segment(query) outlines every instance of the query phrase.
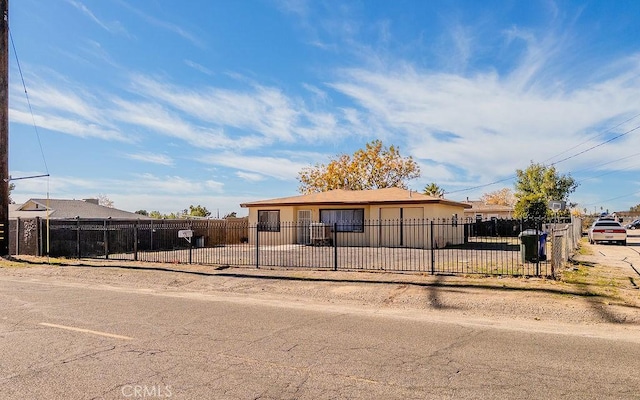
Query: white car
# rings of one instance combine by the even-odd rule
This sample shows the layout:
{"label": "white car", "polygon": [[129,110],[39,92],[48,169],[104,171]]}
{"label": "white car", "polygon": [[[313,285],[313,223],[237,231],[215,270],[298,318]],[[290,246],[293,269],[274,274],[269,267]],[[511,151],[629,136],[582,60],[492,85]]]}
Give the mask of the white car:
{"label": "white car", "polygon": [[627,231],[618,221],[612,220],[597,220],[592,225],[588,233],[589,242],[592,244],[605,241],[610,242],[615,242],[623,245],[627,245]]}

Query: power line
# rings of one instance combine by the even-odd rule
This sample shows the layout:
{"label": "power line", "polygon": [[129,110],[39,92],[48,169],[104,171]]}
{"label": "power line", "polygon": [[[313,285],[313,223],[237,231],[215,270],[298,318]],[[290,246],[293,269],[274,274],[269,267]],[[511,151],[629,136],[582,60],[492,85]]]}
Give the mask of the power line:
{"label": "power line", "polygon": [[449,194],[454,193],[473,190],[476,189],[493,185],[502,182],[514,179],[516,176],[514,175],[507,178],[499,180],[489,183],[468,188],[451,191],[447,191],[443,193]]}
{"label": "power line", "polygon": [[[640,125],[635,127],[603,142],[586,149],[571,156],[569,156],[548,165],[552,166],[576,157],[583,154],[609,143],[637,130],[640,129]],[[444,192],[447,194],[462,192],[473,190],[493,185],[502,182],[514,179],[518,176],[512,175],[506,178],[489,183],[458,190]],[[613,127],[599,135],[595,136],[597,137],[635,118],[640,115],[640,113],[633,117]],[[559,154],[567,153],[565,151]],[[558,157],[556,156],[550,158]]]}
{"label": "power line", "polygon": [[624,121],[608,129],[601,133],[599,133],[578,144],[570,148],[543,161],[543,164],[552,159],[568,152],[579,147],[584,144],[615,129],[636,118],[640,115],[640,113],[638,113]]}
{"label": "power line", "polygon": [[629,130],[606,141],[586,149],[580,152],[573,155],[560,160],[550,164],[551,165],[555,165],[568,160],[576,157],[594,149],[600,147],[617,139],[637,130],[640,129],[640,124],[632,129]]}
{"label": "power line", "polygon": [[[39,146],[43,161],[45,169],[47,174],[41,176],[49,176],[49,172],[47,164],[39,134],[30,100],[28,94],[21,67],[15,46],[15,45],[10,29],[9,30],[9,34],[12,47],[21,79],[23,87],[29,110],[31,115],[34,128]],[[18,178],[13,178],[13,180],[20,179]]]}
{"label": "power line", "polygon": [[636,156],[640,155],[640,153],[634,153],[634,154],[620,158],[593,166],[586,168],[574,171],[573,170],[574,175],[576,173],[593,170],[599,167],[630,158]]}
{"label": "power line", "polygon": [[628,167],[620,169],[616,171],[608,171],[601,174],[585,178],[582,179],[576,182],[577,183],[581,183],[588,180],[600,177],[611,174],[615,172],[617,172],[627,170],[636,166],[630,166],[632,167]]}
{"label": "power line", "polygon": [[627,197],[635,195],[640,194],[640,190],[635,192],[623,195],[613,198],[608,199],[593,203],[583,204],[582,205],[583,207],[587,207],[593,205],[597,205],[610,201],[616,200]]}

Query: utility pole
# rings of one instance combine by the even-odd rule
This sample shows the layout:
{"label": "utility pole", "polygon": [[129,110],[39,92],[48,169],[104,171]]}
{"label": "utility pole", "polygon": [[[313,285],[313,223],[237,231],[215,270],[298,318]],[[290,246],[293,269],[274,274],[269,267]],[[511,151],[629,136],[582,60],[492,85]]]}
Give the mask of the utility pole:
{"label": "utility pole", "polygon": [[9,54],[9,11],[8,4],[9,0],[0,0],[0,7],[2,14],[2,18],[0,21],[0,256],[9,256],[9,180],[8,156],[9,134],[9,120],[8,116],[9,102],[8,82],[9,74],[8,62]]}

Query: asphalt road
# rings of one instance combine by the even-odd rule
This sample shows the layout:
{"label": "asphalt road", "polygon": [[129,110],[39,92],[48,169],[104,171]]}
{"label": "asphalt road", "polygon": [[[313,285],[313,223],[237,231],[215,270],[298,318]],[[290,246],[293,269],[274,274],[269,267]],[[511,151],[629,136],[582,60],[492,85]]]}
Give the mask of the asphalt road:
{"label": "asphalt road", "polygon": [[508,398],[512,399],[551,398],[576,399],[640,399],[640,338],[632,336],[592,337],[577,330],[563,332],[541,329],[465,322],[464,318],[431,318],[427,311],[373,313],[369,310],[320,304],[313,307],[249,296],[154,290],[59,281],[54,278],[25,278],[1,276],[0,281],[0,399],[133,399],[137,398],[208,399],[448,399]]}

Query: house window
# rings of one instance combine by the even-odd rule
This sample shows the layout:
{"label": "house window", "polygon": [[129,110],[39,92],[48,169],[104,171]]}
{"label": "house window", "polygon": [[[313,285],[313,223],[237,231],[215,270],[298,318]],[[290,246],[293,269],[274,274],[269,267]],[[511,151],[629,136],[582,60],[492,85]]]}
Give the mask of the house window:
{"label": "house window", "polygon": [[364,232],[364,209],[335,209],[333,210],[320,210],[320,218],[321,222],[331,226],[333,230],[334,223],[338,232]]}
{"label": "house window", "polygon": [[273,232],[280,232],[280,210],[258,210],[258,231]]}

